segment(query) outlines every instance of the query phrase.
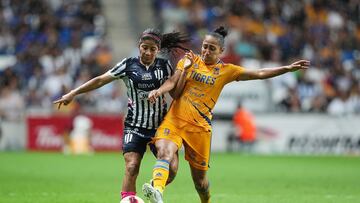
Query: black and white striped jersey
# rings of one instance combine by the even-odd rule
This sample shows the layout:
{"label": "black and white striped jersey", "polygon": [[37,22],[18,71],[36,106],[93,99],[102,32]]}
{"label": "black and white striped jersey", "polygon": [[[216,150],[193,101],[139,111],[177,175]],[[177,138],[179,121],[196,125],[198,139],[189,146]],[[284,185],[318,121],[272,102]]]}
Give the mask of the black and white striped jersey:
{"label": "black and white striped jersey", "polygon": [[125,125],[129,126],[145,128],[146,129],[157,129],[167,112],[167,103],[164,95],[157,99],[155,103],[151,104],[148,99],[149,92],[160,87],[173,73],[172,67],[169,61],[165,59],[156,58],[153,64],[147,69],[140,61],[139,57],[134,57],[130,58],[125,58],[108,71],[114,78],[122,79],[127,87],[128,105],[128,112],[125,121]]}

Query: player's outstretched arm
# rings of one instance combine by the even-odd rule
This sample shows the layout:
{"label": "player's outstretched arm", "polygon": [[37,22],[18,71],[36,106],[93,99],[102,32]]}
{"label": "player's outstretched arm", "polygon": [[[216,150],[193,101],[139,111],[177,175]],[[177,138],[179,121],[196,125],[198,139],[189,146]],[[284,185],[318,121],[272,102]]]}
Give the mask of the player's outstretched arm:
{"label": "player's outstretched arm", "polygon": [[91,91],[92,90],[96,89],[116,79],[109,74],[107,72],[90,80],[78,87],[72,90],[68,93],[64,95],[59,99],[53,102],[54,104],[58,104],[58,108],[59,110],[62,104],[67,105],[73,100],[76,95]]}
{"label": "player's outstretched arm", "polygon": [[310,61],[306,60],[300,60],[286,66],[277,67],[273,68],[267,68],[255,70],[246,70],[236,79],[239,80],[246,80],[265,79],[275,77],[283,74],[289,72],[291,72],[303,69],[308,69],[310,65]]}

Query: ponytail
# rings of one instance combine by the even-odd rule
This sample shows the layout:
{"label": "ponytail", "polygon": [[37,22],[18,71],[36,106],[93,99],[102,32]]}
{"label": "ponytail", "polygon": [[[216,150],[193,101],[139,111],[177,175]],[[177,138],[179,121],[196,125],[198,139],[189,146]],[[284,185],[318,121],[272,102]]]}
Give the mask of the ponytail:
{"label": "ponytail", "polygon": [[228,33],[228,31],[222,26],[221,26],[217,28],[213,31],[208,34],[218,39],[219,43],[221,47],[224,47],[224,40]]}

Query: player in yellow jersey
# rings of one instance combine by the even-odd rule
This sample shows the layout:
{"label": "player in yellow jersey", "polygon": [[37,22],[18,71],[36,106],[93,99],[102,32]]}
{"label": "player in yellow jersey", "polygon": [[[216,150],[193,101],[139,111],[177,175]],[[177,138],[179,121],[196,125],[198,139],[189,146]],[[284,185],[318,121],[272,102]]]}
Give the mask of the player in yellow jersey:
{"label": "player in yellow jersey", "polygon": [[169,164],[176,155],[177,151],[184,145],[185,151],[185,158],[189,163],[194,184],[202,203],[206,203],[210,202],[209,182],[206,173],[208,169],[211,144],[211,138],[212,130],[211,126],[212,110],[224,86],[228,83],[235,81],[265,79],[277,76],[285,73],[308,68],[311,62],[305,60],[301,60],[286,66],[262,69],[246,69],[237,65],[223,63],[219,58],[220,54],[224,51],[224,39],[228,32],[222,27],[206,35],[203,41],[201,51],[201,55],[196,55],[191,52],[187,53],[183,59],[177,65],[178,73],[165,82],[159,89],[152,91],[149,95],[150,101],[154,102],[160,96],[174,88],[181,93],[180,98],[174,100],[171,105],[170,109],[157,131],[153,141],[158,151],[157,157],[157,161],[153,169],[153,175],[152,184],[145,183],[143,186],[144,195],[153,203],[163,203],[162,196],[169,173]]}

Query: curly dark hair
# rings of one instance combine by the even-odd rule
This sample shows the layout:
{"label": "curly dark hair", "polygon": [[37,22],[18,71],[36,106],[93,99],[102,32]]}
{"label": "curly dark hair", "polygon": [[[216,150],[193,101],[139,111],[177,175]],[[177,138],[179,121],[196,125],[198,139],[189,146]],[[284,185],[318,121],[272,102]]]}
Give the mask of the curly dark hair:
{"label": "curly dark hair", "polygon": [[192,40],[191,39],[188,34],[176,31],[169,33],[162,34],[159,30],[152,28],[147,28],[142,34],[140,38],[140,43],[144,40],[148,40],[149,39],[155,41],[155,42],[159,47],[162,51],[171,52],[177,49],[180,49],[184,51],[189,51],[189,49],[185,47],[185,44],[190,42]]}

